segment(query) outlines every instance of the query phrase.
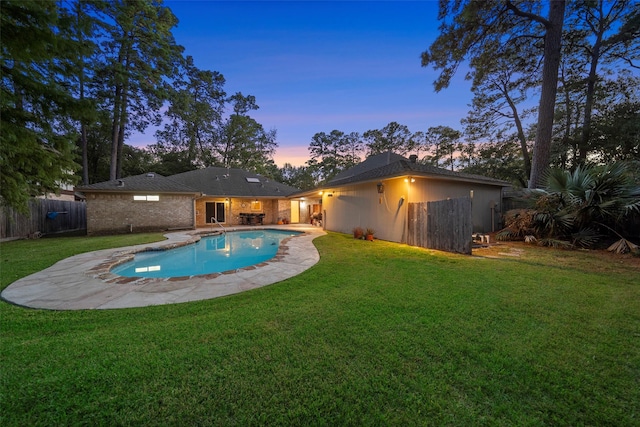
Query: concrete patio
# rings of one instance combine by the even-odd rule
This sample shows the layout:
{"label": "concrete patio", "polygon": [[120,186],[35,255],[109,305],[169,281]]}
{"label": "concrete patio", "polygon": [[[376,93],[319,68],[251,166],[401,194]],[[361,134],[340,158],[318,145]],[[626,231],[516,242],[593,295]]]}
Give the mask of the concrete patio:
{"label": "concrete patio", "polygon": [[178,303],[208,299],[229,295],[265,286],[287,279],[301,273],[319,261],[319,255],[311,240],[326,233],[320,228],[301,224],[284,226],[246,227],[232,227],[230,231],[261,228],[288,229],[305,232],[304,234],[290,238],[282,243],[276,256],[268,261],[257,265],[226,272],[197,276],[163,279],[119,277],[108,270],[124,257],[131,257],[134,252],[147,248],[174,247],[194,241],[203,230],[174,232],[166,234],[167,240],[156,243],[84,253],[60,261],[47,269],[18,280],[7,287],[1,294],[2,299],[14,304],[32,308],[62,310],[107,309],[125,308]]}

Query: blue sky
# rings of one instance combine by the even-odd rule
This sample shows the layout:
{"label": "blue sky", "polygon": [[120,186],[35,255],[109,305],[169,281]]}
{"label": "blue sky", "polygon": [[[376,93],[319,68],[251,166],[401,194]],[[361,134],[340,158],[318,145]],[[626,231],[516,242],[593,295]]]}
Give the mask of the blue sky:
{"label": "blue sky", "polygon": [[[379,129],[392,121],[407,125],[411,131],[426,130],[429,126],[447,125],[461,130],[460,119],[466,115],[472,97],[461,69],[449,89],[435,94],[432,83],[438,74],[430,68],[421,68],[420,55],[438,36],[437,1],[389,2],[354,1],[350,2],[272,2],[169,0],[164,3],[170,7],[180,21],[174,33],[177,43],[185,47],[185,55],[192,55],[198,68],[221,72],[226,78],[225,90],[229,95],[239,91],[246,95],[254,95],[260,108],[251,115],[267,129],[277,129],[278,148],[274,158],[279,167],[288,162],[300,167],[309,158],[308,147],[313,135],[318,132],[329,132],[336,129],[346,132],[364,132],[370,129]],[[127,142],[139,146],[154,143],[153,130],[143,135],[135,135]]]}

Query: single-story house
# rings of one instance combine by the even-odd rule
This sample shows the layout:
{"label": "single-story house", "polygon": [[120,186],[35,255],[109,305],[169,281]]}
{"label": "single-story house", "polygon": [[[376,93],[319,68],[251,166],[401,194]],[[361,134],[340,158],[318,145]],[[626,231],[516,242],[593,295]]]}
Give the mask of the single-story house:
{"label": "single-story house", "polygon": [[201,194],[195,199],[195,225],[199,227],[209,225],[215,222],[226,225],[254,224],[257,222],[265,224],[275,224],[281,221],[296,223],[301,221],[301,210],[299,202],[291,200],[287,197],[300,190],[254,173],[239,169],[214,167],[209,167],[174,175],[169,177],[172,181],[198,190]]}
{"label": "single-story house", "polygon": [[215,167],[210,167],[165,177],[154,172],[78,187],[77,191],[84,193],[87,205],[87,234],[109,234],[176,229],[187,229],[206,226],[228,226],[244,224],[274,224],[280,222],[308,222],[308,209],[300,198],[292,200],[287,197],[300,190],[269,179],[260,175],[239,169]]}
{"label": "single-story house", "polygon": [[302,192],[294,195],[320,198],[324,229],[350,234],[354,227],[371,228],[375,230],[376,237],[384,240],[405,243],[408,229],[408,203],[429,202],[471,196],[473,233],[488,233],[500,228],[500,217],[503,189],[511,185],[507,182],[481,176],[462,173],[417,163],[417,156],[412,156],[408,159],[395,153],[388,152],[369,157],[361,163],[339,174],[324,186],[312,192]]}

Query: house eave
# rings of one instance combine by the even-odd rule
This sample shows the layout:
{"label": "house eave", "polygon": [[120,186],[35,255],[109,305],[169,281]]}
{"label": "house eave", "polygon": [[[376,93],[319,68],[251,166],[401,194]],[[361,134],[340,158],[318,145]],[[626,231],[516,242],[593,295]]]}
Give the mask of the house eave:
{"label": "house eave", "polygon": [[84,195],[97,193],[102,194],[131,194],[150,193],[162,195],[183,195],[195,197],[198,197],[202,194],[198,192],[187,192],[165,191],[161,191],[150,189],[117,189],[119,190],[111,189],[86,189],[76,188],[75,191]]}
{"label": "house eave", "polygon": [[387,180],[409,178],[421,178],[436,181],[446,181],[465,182],[480,185],[486,185],[498,187],[508,187],[512,185],[510,183],[501,181],[476,179],[470,177],[458,176],[448,176],[433,174],[428,174],[419,172],[413,173],[405,173],[394,174],[361,180],[353,181],[339,182],[329,185],[318,187],[315,192],[336,188],[381,182]]}

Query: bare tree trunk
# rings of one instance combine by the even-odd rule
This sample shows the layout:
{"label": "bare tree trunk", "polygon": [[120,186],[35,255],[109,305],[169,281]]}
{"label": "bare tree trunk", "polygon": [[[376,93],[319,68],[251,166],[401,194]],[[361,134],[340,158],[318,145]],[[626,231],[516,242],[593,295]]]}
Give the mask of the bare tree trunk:
{"label": "bare tree trunk", "polygon": [[549,21],[545,24],[546,28],[544,48],[544,59],[541,94],[538,114],[538,118],[531,173],[528,188],[538,188],[542,183],[544,174],[549,165],[555,105],[559,68],[561,55],[562,33],[563,24],[566,5],[564,0],[550,1]]}
{"label": "bare tree trunk", "polygon": [[113,113],[114,114],[112,126],[112,141],[111,148],[110,171],[110,180],[114,180],[117,179],[118,144],[121,118],[120,119],[121,107],[121,96],[122,89],[120,85],[117,85],[115,93],[115,99]]}
{"label": "bare tree trunk", "polygon": [[125,126],[125,120],[121,120],[121,123],[119,133],[117,148],[118,156],[117,154],[116,173],[116,179],[120,179],[122,176],[122,166],[123,148],[124,144]]}
{"label": "bare tree trunk", "polygon": [[564,90],[564,95],[565,111],[566,116],[565,121],[566,121],[564,134],[563,137],[563,151],[560,156],[561,158],[561,168],[566,169],[568,158],[569,145],[571,141],[571,136],[572,116],[571,111],[570,93],[568,85],[565,76],[565,69],[563,65],[562,70],[562,78]]}
{"label": "bare tree trunk", "polygon": [[[89,173],[88,150],[87,131],[84,117],[80,118],[81,138],[82,160],[82,173],[83,185],[89,185]],[[80,72],[79,84],[80,94],[80,100],[83,101],[85,96],[84,91],[84,72],[82,69]]]}
{"label": "bare tree trunk", "polygon": [[591,131],[591,119],[594,100],[595,85],[597,77],[596,72],[600,55],[600,50],[602,43],[602,30],[599,30],[596,41],[591,51],[591,59],[589,75],[587,82],[587,88],[585,106],[584,119],[582,129],[582,136],[578,148],[579,147],[577,161],[578,165],[584,165],[587,157],[588,148]]}
{"label": "bare tree trunk", "polygon": [[89,173],[88,168],[89,170],[88,153],[88,145],[87,138],[86,127],[83,122],[81,125],[81,139],[82,153],[83,185],[89,185]]}
{"label": "bare tree trunk", "polygon": [[517,107],[509,95],[507,90],[503,87],[503,92],[508,103],[512,111],[514,120],[516,126],[518,138],[520,143],[522,152],[525,172],[525,176],[530,176],[531,172],[531,161],[530,156],[528,150],[526,138],[523,128],[522,123],[519,117]]}

